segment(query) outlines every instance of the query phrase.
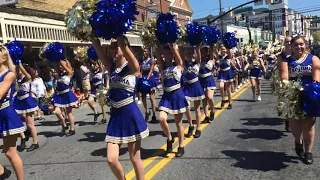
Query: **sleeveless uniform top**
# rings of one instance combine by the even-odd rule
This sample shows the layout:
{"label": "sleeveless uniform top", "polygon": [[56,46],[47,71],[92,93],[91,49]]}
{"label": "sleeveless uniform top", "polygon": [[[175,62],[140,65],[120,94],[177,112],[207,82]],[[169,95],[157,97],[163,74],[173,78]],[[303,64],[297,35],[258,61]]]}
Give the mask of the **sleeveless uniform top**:
{"label": "sleeveless uniform top", "polygon": [[212,76],[212,71],[214,67],[212,61],[208,60],[210,59],[205,59],[207,60],[201,61],[201,62],[199,70],[199,77],[204,78],[211,76]]}
{"label": "sleeveless uniform top", "polygon": [[71,80],[69,76],[68,76],[66,72],[64,72],[57,78],[56,85],[56,92],[58,95],[66,93],[70,91],[70,84]]}
{"label": "sleeveless uniform top", "polygon": [[240,60],[239,58],[235,58],[235,62],[236,62],[235,66],[238,70],[242,69],[241,65]]}
{"label": "sleeveless uniform top", "polygon": [[103,76],[104,77],[103,73],[102,73],[98,71],[99,72],[94,72],[92,76],[91,82],[92,84],[92,89],[97,89],[102,86],[104,86],[104,80]]}
{"label": "sleeveless uniform top", "polygon": [[261,69],[261,67],[260,58],[256,59],[252,59],[250,63],[251,69]]}
{"label": "sleeveless uniform top", "polygon": [[148,75],[150,71],[151,66],[152,58],[151,58],[147,60],[142,62],[141,66],[142,72],[142,76],[148,76]]}
{"label": "sleeveless uniform top", "polygon": [[119,68],[117,68],[112,74],[111,72],[110,81],[110,87],[108,95],[108,101],[112,108],[120,108],[130,104],[134,102],[135,89],[137,82],[137,77],[132,74],[128,74],[130,73],[130,71],[128,67],[128,62],[127,62]]}
{"label": "sleeveless uniform top", "polygon": [[23,78],[18,80],[19,89],[17,93],[17,98],[18,100],[22,100],[27,98],[31,96],[31,82],[28,82],[24,76]]}
{"label": "sleeveless uniform top", "polygon": [[[7,95],[0,100],[0,110],[5,109],[3,108],[9,107],[12,103],[13,95],[15,87],[15,83],[12,83],[12,84],[8,91]],[[12,71],[9,70],[7,70],[1,74],[0,77],[0,86],[1,86],[3,82],[6,75],[10,72]]]}
{"label": "sleeveless uniform top", "polygon": [[181,86],[180,82],[181,82],[182,73],[181,70],[179,70],[177,66],[171,66],[166,69],[163,74],[163,87],[164,91],[169,92],[179,89]]}
{"label": "sleeveless uniform top", "polygon": [[158,65],[155,65],[154,68],[153,75],[157,77],[159,76],[159,70]]}
{"label": "sleeveless uniform top", "polygon": [[218,62],[220,69],[220,71],[227,71],[231,69],[231,59],[228,59],[230,58],[226,55],[224,56],[219,56],[219,60]]}
{"label": "sleeveless uniform top", "polygon": [[199,70],[200,68],[197,63],[192,62],[192,63],[187,64],[186,62],[186,69],[184,75],[185,82],[189,84],[192,84],[198,81]]}
{"label": "sleeveless uniform top", "polygon": [[312,71],[312,61],[313,55],[309,54],[306,54],[301,62],[298,62],[295,58],[291,56],[288,58],[287,59],[289,70],[289,80],[294,80],[301,79],[302,84],[304,85],[313,82]]}

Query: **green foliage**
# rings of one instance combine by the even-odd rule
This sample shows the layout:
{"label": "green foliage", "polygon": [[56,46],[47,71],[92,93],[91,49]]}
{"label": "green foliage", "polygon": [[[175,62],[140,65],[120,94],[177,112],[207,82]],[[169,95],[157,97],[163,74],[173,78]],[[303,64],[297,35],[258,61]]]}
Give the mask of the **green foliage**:
{"label": "green foliage", "polygon": [[320,43],[320,32],[317,32],[313,34],[313,37],[314,41]]}

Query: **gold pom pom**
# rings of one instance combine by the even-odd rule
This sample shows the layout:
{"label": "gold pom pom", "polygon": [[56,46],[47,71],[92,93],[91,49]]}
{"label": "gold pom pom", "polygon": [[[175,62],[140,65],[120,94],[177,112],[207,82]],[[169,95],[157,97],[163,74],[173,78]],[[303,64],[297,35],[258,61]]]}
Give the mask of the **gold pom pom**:
{"label": "gold pom pom", "polygon": [[96,97],[100,105],[103,106],[107,104],[107,97],[108,89],[106,87],[102,86],[98,88],[96,95]]}
{"label": "gold pom pom", "polygon": [[142,29],[140,32],[140,36],[145,47],[149,48],[152,47],[156,46],[157,42],[156,31],[156,27],[157,19],[153,18],[148,21],[144,22]]}
{"label": "gold pom pom", "polygon": [[67,10],[66,14],[65,15],[65,21],[68,32],[80,40],[88,41],[92,39],[96,38],[92,31],[91,25],[89,23],[89,17],[91,16],[95,9],[95,4],[99,1],[97,0],[80,0],[75,3],[71,9]]}
{"label": "gold pom pom", "polygon": [[88,58],[87,53],[88,47],[82,47],[80,46],[76,48],[75,47],[74,52],[73,50],[75,56],[75,60],[80,61],[78,62],[83,62],[87,60]]}

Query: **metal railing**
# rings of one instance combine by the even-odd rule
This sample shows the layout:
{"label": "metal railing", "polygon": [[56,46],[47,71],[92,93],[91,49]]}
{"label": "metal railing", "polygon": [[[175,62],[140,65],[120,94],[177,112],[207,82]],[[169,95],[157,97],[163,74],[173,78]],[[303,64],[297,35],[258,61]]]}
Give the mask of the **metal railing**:
{"label": "metal railing", "polygon": [[[38,18],[34,17],[29,17],[17,15],[4,13],[0,13],[0,21],[1,27],[0,38],[2,42],[11,41],[15,39],[26,42],[45,42],[58,41],[62,43],[77,44],[90,44],[90,42],[83,42],[77,39],[70,34],[68,32],[63,22],[54,20]],[[127,34],[128,40],[132,46],[142,46],[142,42],[137,32],[142,28],[142,23],[138,22],[135,22],[131,30]],[[102,40],[102,44],[109,44],[109,41]]]}

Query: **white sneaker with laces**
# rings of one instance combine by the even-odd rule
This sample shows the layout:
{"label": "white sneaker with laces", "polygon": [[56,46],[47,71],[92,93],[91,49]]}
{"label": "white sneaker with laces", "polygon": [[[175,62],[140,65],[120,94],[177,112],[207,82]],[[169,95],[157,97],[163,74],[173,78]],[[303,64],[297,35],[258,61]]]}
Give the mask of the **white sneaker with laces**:
{"label": "white sneaker with laces", "polygon": [[262,100],[261,97],[262,96],[258,96],[257,100],[260,101]]}

